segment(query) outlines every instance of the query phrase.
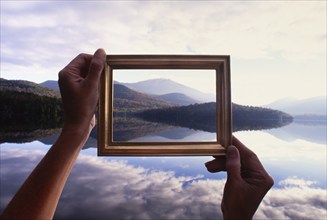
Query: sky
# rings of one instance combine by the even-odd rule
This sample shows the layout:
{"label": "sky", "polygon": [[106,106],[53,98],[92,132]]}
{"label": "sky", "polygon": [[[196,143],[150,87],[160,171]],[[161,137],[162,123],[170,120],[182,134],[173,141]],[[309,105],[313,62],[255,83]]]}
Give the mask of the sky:
{"label": "sky", "polygon": [[231,55],[232,101],[239,104],[254,105],[263,105],[282,98],[291,97],[302,99],[317,96],[326,96],[326,1],[132,1],[1,1],[1,77],[7,79],[23,79],[39,83],[48,80],[57,80],[59,71],[79,53],[92,53],[98,48],[104,48],[108,54],[181,54],[210,55]]}
{"label": "sky", "polygon": [[153,79],[169,79],[173,81],[184,85],[198,90],[202,92],[208,93],[215,94],[216,88],[216,71],[212,69],[207,70],[203,69],[182,70],[180,69],[166,69],[164,70],[160,69],[156,69],[124,70],[120,69],[113,71],[113,79],[120,82],[126,82],[130,83]]}

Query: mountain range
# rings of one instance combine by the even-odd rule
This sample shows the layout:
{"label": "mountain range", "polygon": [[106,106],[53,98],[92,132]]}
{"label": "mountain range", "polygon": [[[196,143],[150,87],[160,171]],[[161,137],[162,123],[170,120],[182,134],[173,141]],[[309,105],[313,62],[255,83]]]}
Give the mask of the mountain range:
{"label": "mountain range", "polygon": [[[2,92],[7,91],[14,91],[18,93],[31,93],[35,95],[41,96],[52,97],[60,97],[59,88],[57,92],[50,88],[44,85],[35,83],[33,82],[22,80],[8,80],[1,78],[0,79],[1,90]],[[52,81],[55,82],[57,81]]]}
{"label": "mountain range", "polygon": [[[0,122],[6,126],[2,127],[5,132],[10,131],[14,132],[18,129],[24,131],[43,128],[56,128],[62,126],[62,104],[59,92],[42,86],[43,85],[51,86],[53,85],[57,86],[52,88],[58,88],[56,81],[49,81],[41,85],[31,82],[19,80],[9,80],[1,79],[0,84],[1,88],[0,93]],[[201,129],[210,131],[215,129],[215,120],[211,120],[216,113],[214,102],[208,103],[199,103],[188,105],[184,105],[183,101],[192,99],[184,94],[178,93],[170,93],[163,95],[151,95],[135,91],[122,84],[115,83],[114,86],[114,112],[115,116],[124,118],[136,115],[136,112],[141,112],[147,110],[159,110],[158,114],[154,117],[150,116],[151,112],[148,112],[146,116],[156,120],[160,118],[169,124],[172,122],[192,128]],[[276,111],[259,107],[241,106],[233,103],[233,123],[234,131],[253,129],[264,129],[281,126],[291,121],[291,118],[281,112]],[[172,104],[172,98],[181,105]],[[131,127],[131,121],[128,121],[128,127]],[[278,121],[273,125],[272,120]],[[198,125],[194,128],[193,122]],[[168,111],[169,118],[165,116]],[[169,97],[170,101],[165,100]],[[155,129],[151,127],[151,130]]]}
{"label": "mountain range", "polygon": [[40,84],[40,85],[48,88],[58,92],[60,91],[59,86],[57,81],[51,80],[47,80],[49,81],[45,81],[41,83]]}
{"label": "mountain range", "polygon": [[[149,79],[151,80],[142,81],[135,83],[125,83],[115,82],[115,84],[121,84],[132,90],[142,93],[169,104],[174,105],[186,105],[204,102],[206,100],[210,101],[214,100],[214,95],[203,93],[194,89],[175,82],[169,79]],[[321,115],[327,115],[326,104],[327,96],[320,96],[304,99],[284,98],[263,106],[266,108],[276,109],[297,117],[304,115]],[[22,80],[9,80],[1,79],[1,89],[6,90],[14,88],[18,91],[25,92],[32,92],[38,95],[43,95],[52,97],[56,97],[60,96],[58,82],[53,80],[46,81],[39,84]]]}
{"label": "mountain range", "polygon": [[287,98],[281,99],[264,106],[269,108],[276,109],[283,111],[294,116],[303,115],[327,115],[326,102],[327,104],[327,97],[325,96],[317,96],[319,97],[315,97],[304,99]]}
{"label": "mountain range", "polygon": [[[147,80],[134,83],[126,83],[114,81],[114,85],[118,84],[126,87],[137,92],[141,93],[146,94],[162,101],[167,102],[174,105],[188,105],[198,103],[202,103],[211,101],[215,101],[215,95],[207,93],[204,93],[198,90],[192,88],[173,81],[169,79],[150,79],[152,80]],[[41,83],[39,84],[53,90],[59,92],[58,81],[49,80]],[[120,86],[119,89],[123,89]],[[126,90],[127,94],[129,92]]]}
{"label": "mountain range", "polygon": [[135,91],[121,84],[114,84],[114,87],[113,92],[114,90],[113,108],[115,112],[130,112],[142,110],[152,108],[163,108],[172,106],[172,104],[166,101],[160,99],[156,97],[146,94]]}
{"label": "mountain range", "polygon": [[167,94],[155,96],[157,98],[161,100],[166,101],[172,104],[177,105],[188,105],[197,103],[201,103],[200,102],[190,97],[185,95],[186,94],[178,93],[169,93]]}
{"label": "mountain range", "polygon": [[129,88],[139,92],[155,95],[163,95],[175,93],[183,94],[195,100],[194,104],[195,103],[199,103],[210,102],[215,101],[215,94],[205,93],[193,88],[184,85],[176,82],[172,80],[163,78],[158,78],[160,79],[151,79],[138,82],[134,83],[121,83]]}

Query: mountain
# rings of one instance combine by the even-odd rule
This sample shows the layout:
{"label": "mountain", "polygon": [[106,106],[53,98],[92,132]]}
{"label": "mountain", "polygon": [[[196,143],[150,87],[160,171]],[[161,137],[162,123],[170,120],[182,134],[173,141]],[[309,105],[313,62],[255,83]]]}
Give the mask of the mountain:
{"label": "mountain", "polygon": [[290,114],[294,116],[297,115],[327,115],[326,102],[327,104],[327,97],[325,96],[321,96],[317,97],[314,97],[306,99],[300,99],[302,100],[291,98],[287,98],[278,100],[267,105],[264,107],[267,107],[280,110]]}
{"label": "mountain", "polygon": [[53,80],[49,80],[41,83],[39,84],[41,85],[48,88],[58,92],[60,91],[59,88],[58,82]]}
{"label": "mountain", "polygon": [[127,112],[125,111],[130,112],[147,109],[160,108],[168,107],[172,106],[172,104],[168,102],[164,101],[152,96],[135,91],[121,84],[114,84],[114,101],[113,105],[114,111],[118,112],[120,111]]}
{"label": "mountain", "polygon": [[286,113],[281,111],[268,108],[249,106],[240,105],[233,103],[232,106],[233,130],[233,131],[246,130],[258,130],[276,128],[284,126],[289,124],[293,121],[293,117]]}
{"label": "mountain", "polygon": [[[130,83],[121,83],[117,81],[114,81],[114,85],[118,84],[120,85],[124,85],[131,89],[142,93],[151,94],[155,94],[154,97],[163,101],[166,102],[170,103],[174,105],[186,105],[204,102],[190,97],[182,93],[174,92],[170,93],[156,94],[152,92],[148,92],[144,91],[147,89],[143,89],[138,90],[133,88],[136,86],[130,85]],[[48,88],[59,92],[59,89],[58,82],[53,80],[49,80],[39,84],[41,85]],[[206,98],[210,96],[214,96],[211,94],[205,94]],[[212,101],[214,101],[214,97],[211,97]],[[184,85],[179,84],[182,86]]]}
{"label": "mountain", "polygon": [[181,84],[173,81],[169,79],[165,79],[161,78],[162,79],[152,79],[138,82],[134,83],[121,83],[129,88],[130,88],[139,92],[155,95],[163,95],[173,93],[180,93],[185,95],[193,99],[198,100],[203,103],[204,102],[216,101],[215,100],[215,95],[207,93],[205,93],[187,86]]}
{"label": "mountain", "polygon": [[28,93],[33,94],[39,96],[54,97],[58,98],[60,97],[60,93],[46,87],[33,82],[22,80],[8,80],[1,78],[0,77],[0,82],[1,92],[8,91],[20,93]]}
{"label": "mountain", "polygon": [[0,124],[5,126],[0,126],[0,131],[22,131],[45,128],[55,128],[62,125],[62,102],[59,93],[35,83],[21,80],[10,80],[0,79]]}
{"label": "mountain", "polygon": [[166,101],[175,105],[188,105],[197,103],[201,103],[199,101],[191,98],[181,93],[168,93],[170,94],[159,95],[155,97],[161,100]]}

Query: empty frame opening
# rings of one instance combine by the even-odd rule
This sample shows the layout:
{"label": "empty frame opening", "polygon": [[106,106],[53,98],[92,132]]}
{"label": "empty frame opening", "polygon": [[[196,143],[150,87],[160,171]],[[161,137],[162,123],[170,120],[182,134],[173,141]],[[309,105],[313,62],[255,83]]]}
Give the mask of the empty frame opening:
{"label": "empty frame opening", "polygon": [[112,108],[113,121],[112,126],[112,142],[146,143],[148,142],[155,143],[176,142],[191,143],[212,142],[217,143],[217,130],[216,79],[216,70],[212,69],[129,69],[114,69],[112,72],[112,91],[113,95]]}

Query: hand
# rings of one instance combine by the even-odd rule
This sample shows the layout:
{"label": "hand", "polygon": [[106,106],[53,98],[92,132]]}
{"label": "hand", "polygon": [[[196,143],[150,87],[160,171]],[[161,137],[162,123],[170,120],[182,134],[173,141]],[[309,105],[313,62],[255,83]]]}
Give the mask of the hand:
{"label": "hand", "polygon": [[59,74],[59,84],[64,107],[64,126],[62,132],[55,143],[33,171],[15,195],[2,214],[1,219],[53,219],[54,212],[67,179],[83,145],[87,139],[90,132],[94,125],[94,113],[98,98],[98,87],[99,81],[105,62],[105,51],[99,48],[94,55],[81,54],[69,63]]}
{"label": "hand", "polygon": [[267,173],[256,155],[237,139],[233,137],[232,145],[227,148],[226,157],[217,157],[213,160],[206,163],[207,171],[212,172],[227,171],[227,179],[224,190],[223,199],[221,204],[221,208],[225,219],[252,219],[252,218],[265,195],[274,184],[272,177]]}
{"label": "hand", "polygon": [[94,125],[94,114],[98,99],[98,87],[101,74],[104,67],[106,54],[103,49],[98,49],[93,55],[85,54],[80,54],[74,59],[63,69],[59,73],[59,86],[63,102],[64,114],[64,126],[63,130],[66,130],[80,132],[90,132]]}

